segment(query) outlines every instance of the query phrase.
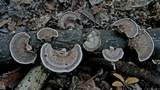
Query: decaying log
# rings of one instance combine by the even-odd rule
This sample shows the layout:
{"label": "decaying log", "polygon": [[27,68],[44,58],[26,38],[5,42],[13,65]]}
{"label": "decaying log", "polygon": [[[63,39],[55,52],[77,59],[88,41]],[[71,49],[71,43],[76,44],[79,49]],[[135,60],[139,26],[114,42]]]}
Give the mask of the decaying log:
{"label": "decaying log", "polygon": [[[127,63],[123,61],[120,61],[116,62],[116,70],[124,73],[128,75],[138,77],[139,79],[143,79],[149,81],[153,84],[156,84],[160,86],[160,72],[157,70],[147,70],[143,68],[141,68],[135,65]],[[93,58],[88,61],[91,63],[95,63],[93,64],[99,65],[105,68],[113,68],[113,67],[110,62],[109,62],[103,58]]]}
{"label": "decaying log", "polygon": [[37,66],[30,70],[29,72],[25,77],[19,84],[15,89],[16,90],[40,90],[43,85],[45,80],[46,80],[49,75],[50,72],[49,72],[46,70],[40,65],[38,66]]}
{"label": "decaying log", "polygon": [[[58,49],[62,48],[66,48],[69,49],[73,47],[75,43],[82,45],[84,41],[87,36],[91,31],[92,30],[76,30],[70,31],[62,30],[64,31],[59,31],[59,37],[57,38],[53,38],[51,43],[53,47],[54,48]],[[9,44],[11,39],[14,35],[10,35],[2,33],[0,33],[0,39],[1,37],[0,41],[1,45],[0,43],[0,64],[2,65],[11,64],[15,61],[13,60],[12,59],[12,58],[10,54],[9,48]],[[102,41],[102,47],[100,47],[100,50],[107,47],[107,45],[103,45],[107,42],[109,45],[113,45],[115,46],[117,42],[117,47],[118,46],[123,46],[128,44],[124,44],[125,42],[125,40],[119,36],[115,34],[117,33],[110,31],[108,31],[108,34],[106,30],[102,30],[102,37],[103,35],[102,39],[104,39],[104,41],[103,43]],[[39,54],[41,46],[45,43],[45,41],[41,41],[37,39],[36,35],[37,31],[28,31],[30,32],[26,32],[31,36],[29,44],[33,47],[33,51],[37,53],[38,54]],[[111,36],[114,35],[115,37]],[[118,44],[118,42],[119,42],[121,43]],[[107,39],[104,38],[109,38]],[[114,42],[111,42],[112,41]]]}
{"label": "decaying log", "polygon": [[[59,35],[60,36],[56,38],[52,38],[52,41],[48,43],[51,43],[53,47],[53,48],[58,49],[65,48],[69,50],[69,49],[73,48],[74,44],[80,44],[82,47],[82,45],[86,39],[87,35],[93,30],[87,29],[83,29],[85,30],[58,30]],[[122,49],[127,52],[128,44],[128,39],[124,34],[120,34],[120,33],[114,30],[99,30],[101,35],[102,42],[101,47],[97,50],[91,53],[97,53],[101,54],[101,51],[105,48],[109,48],[109,46],[118,47],[124,48]],[[17,64],[12,58],[10,54],[9,48],[9,44],[11,39],[14,35],[15,34],[8,34],[0,33],[0,65],[1,67],[5,67],[7,65],[14,64],[12,63]],[[160,28],[156,28],[158,29],[153,29],[147,30],[153,39],[153,40],[155,44],[155,49],[153,54],[152,55],[153,58],[159,58],[160,56]],[[42,40],[43,41],[38,40],[36,36],[37,31],[25,31],[31,36],[29,44],[32,46],[34,52],[35,52],[39,55],[40,50],[41,46],[46,42]]]}

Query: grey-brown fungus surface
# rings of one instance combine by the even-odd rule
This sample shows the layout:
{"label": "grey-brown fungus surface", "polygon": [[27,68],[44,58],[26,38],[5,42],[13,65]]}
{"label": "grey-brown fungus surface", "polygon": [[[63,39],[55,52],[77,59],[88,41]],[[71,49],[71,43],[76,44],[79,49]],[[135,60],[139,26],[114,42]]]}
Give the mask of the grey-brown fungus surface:
{"label": "grey-brown fungus surface", "polygon": [[80,63],[82,59],[83,54],[81,48],[79,44],[75,44],[73,48],[69,51],[67,52],[65,48],[61,49],[62,50],[57,50],[52,48],[51,44],[47,43],[46,43],[42,46],[40,54],[41,60],[44,66],[50,70],[54,72],[61,73],[65,72],[69,72],[75,69]]}
{"label": "grey-brown fungus surface", "polygon": [[136,36],[138,33],[138,26],[132,19],[128,18],[123,18],[125,19],[121,19],[113,23],[112,26],[116,26],[120,32],[125,33],[128,38],[132,38]]}
{"label": "grey-brown fungus surface", "polygon": [[112,47],[108,48],[110,49],[106,49],[102,50],[103,57],[107,60],[112,62],[116,62],[117,61],[123,57],[124,53],[122,48],[116,48],[116,49]]}
{"label": "grey-brown fungus surface", "polygon": [[75,26],[75,21],[80,18],[78,16],[76,13],[69,11],[67,12],[62,14],[59,18],[58,25],[59,25],[61,29],[73,29]]}
{"label": "grey-brown fungus surface", "polygon": [[102,50],[102,54],[104,58],[108,61],[110,61],[113,66],[114,71],[116,69],[115,65],[115,61],[116,62],[123,57],[124,53],[122,48],[116,48],[116,49],[113,47],[111,45],[109,49],[106,49]]}
{"label": "grey-brown fungus surface", "polygon": [[150,59],[148,58],[152,55],[154,48],[154,43],[151,36],[149,34],[146,30],[142,29],[140,29],[138,35],[132,39],[129,40],[129,46],[135,49],[138,55],[138,58],[140,62],[144,61],[148,59]]}
{"label": "grey-brown fungus surface", "polygon": [[58,37],[58,31],[54,29],[46,27],[47,28],[44,28],[40,29],[37,33],[37,38],[40,40],[44,39],[45,40],[50,42],[53,36],[54,37]]}
{"label": "grey-brown fungus surface", "polygon": [[91,52],[96,50],[101,46],[101,42],[100,33],[98,30],[94,29],[87,37],[87,40],[83,43],[83,47],[86,51],[90,51]]}
{"label": "grey-brown fungus surface", "polygon": [[34,63],[35,60],[37,56],[37,54],[30,50],[33,48],[27,43],[29,43],[29,39],[30,37],[27,33],[23,32],[19,32],[21,33],[18,33],[14,36],[13,37],[10,43],[10,51],[11,55],[16,62],[23,64],[27,64]]}

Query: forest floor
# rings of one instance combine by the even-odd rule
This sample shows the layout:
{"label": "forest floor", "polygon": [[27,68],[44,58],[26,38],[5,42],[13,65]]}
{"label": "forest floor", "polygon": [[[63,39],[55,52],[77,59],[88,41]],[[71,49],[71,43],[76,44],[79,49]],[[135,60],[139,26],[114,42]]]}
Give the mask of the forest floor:
{"label": "forest floor", "polygon": [[[4,33],[10,35],[18,32],[15,30],[24,31],[24,28],[27,28],[27,32],[32,31],[37,31],[44,27],[48,27],[56,29],[70,30],[78,28],[83,29],[87,28],[90,29],[98,29],[96,30],[102,29],[106,30],[110,29],[111,25],[112,24],[117,21],[124,18],[129,18],[136,22],[142,29],[147,29],[160,28],[160,0],[0,0],[0,33]],[[42,79],[33,79],[36,80],[42,80],[43,83],[37,84],[40,90],[160,90],[160,85],[150,79],[148,80],[147,76],[140,78],[141,77],[134,74],[128,74],[128,72],[124,70],[120,70],[120,68],[130,68],[127,70],[134,71],[144,71],[142,70],[151,71],[155,69],[160,72],[159,62],[154,62],[152,58],[149,59],[152,64],[148,64],[148,62],[137,62],[121,59],[121,62],[116,63],[116,69],[113,68],[109,61],[106,66],[102,63],[99,63],[103,57],[102,55],[91,54],[87,51],[83,49],[84,56],[79,66],[70,72],[64,73],[59,73],[53,72],[47,69],[40,63],[36,63],[29,65],[18,65],[15,70],[9,71],[6,70],[0,74],[0,89],[13,90],[17,87],[30,70],[36,66],[40,66],[44,69],[39,69],[39,72],[43,72],[41,74],[42,76],[38,77]],[[66,12],[72,13],[68,16],[76,15],[75,19],[68,20],[64,19],[67,15]],[[27,84],[31,86],[25,86],[28,87],[32,87],[32,84]],[[38,90],[36,89],[29,89],[26,90]],[[64,14],[64,18],[60,17]],[[134,68],[134,66],[138,66],[138,68]],[[121,64],[124,63],[125,67]],[[37,73],[34,75],[38,75]]]}

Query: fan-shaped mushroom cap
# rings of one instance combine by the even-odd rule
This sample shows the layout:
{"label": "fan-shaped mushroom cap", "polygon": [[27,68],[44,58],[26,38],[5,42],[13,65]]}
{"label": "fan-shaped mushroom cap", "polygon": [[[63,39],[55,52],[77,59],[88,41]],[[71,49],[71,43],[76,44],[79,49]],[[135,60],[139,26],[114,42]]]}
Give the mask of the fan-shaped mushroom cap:
{"label": "fan-shaped mushroom cap", "polygon": [[137,52],[139,61],[141,61],[141,62],[146,60],[152,55],[154,48],[154,43],[151,36],[150,36],[148,32],[145,32],[147,31],[142,29],[140,30],[139,31],[139,32],[137,36],[132,39],[129,40],[129,46],[133,47],[136,51]]}
{"label": "fan-shaped mushroom cap", "polygon": [[86,50],[91,52],[98,49],[101,45],[100,32],[98,30],[94,30],[87,36],[87,40],[83,43],[83,48]]}
{"label": "fan-shaped mushroom cap", "polygon": [[110,47],[110,49],[106,49],[102,50],[102,54],[105,59],[112,62],[116,62],[117,61],[123,57],[124,53],[122,48],[118,48],[114,49],[113,47]]}
{"label": "fan-shaped mushroom cap", "polygon": [[17,33],[12,39],[10,43],[10,49],[11,55],[15,61],[19,62],[17,63],[26,64],[33,63],[35,60],[37,56],[36,53],[32,52],[34,51],[29,51],[33,48],[28,44],[30,36],[26,33],[24,32],[19,32],[21,33]]}
{"label": "fan-shaped mushroom cap", "polygon": [[138,26],[132,19],[128,18],[123,18],[125,19],[121,19],[113,23],[112,25],[118,27],[118,28],[120,32],[124,32],[125,33],[127,37],[131,38],[135,37],[138,33]]}
{"label": "fan-shaped mushroom cap", "polygon": [[78,18],[79,19],[77,14],[73,12],[69,11],[60,16],[58,23],[58,26],[59,24],[60,28],[65,29],[71,29],[75,27],[75,22]]}
{"label": "fan-shaped mushroom cap", "polygon": [[66,49],[63,49],[59,51],[52,48],[51,44],[47,43],[46,43],[42,46],[41,51],[41,55],[40,53],[41,60],[44,66],[50,70],[54,72],[62,73],[63,72],[69,72],[76,68],[79,64],[82,59],[82,54],[83,56],[80,45],[76,44],[75,45],[70,51],[66,52]]}
{"label": "fan-shaped mushroom cap", "polygon": [[46,27],[48,28],[43,28],[38,31],[37,34],[37,38],[40,40],[45,39],[43,40],[51,41],[52,37],[58,37],[58,33],[57,30],[50,28]]}

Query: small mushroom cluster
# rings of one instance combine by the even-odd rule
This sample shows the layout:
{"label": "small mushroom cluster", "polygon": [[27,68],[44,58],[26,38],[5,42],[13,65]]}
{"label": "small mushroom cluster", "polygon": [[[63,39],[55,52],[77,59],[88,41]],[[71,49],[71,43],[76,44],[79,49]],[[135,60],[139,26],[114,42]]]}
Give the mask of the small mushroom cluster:
{"label": "small mushroom cluster", "polygon": [[78,16],[76,13],[69,11],[64,13],[59,17],[59,19],[58,24],[61,29],[67,29],[72,30],[75,26],[75,21],[80,18]]}
{"label": "small mushroom cluster", "polygon": [[[44,43],[42,47],[41,48],[40,57],[43,65],[50,70],[54,72],[62,73],[63,72],[69,72],[76,68],[78,66],[82,59],[83,54],[81,48],[80,44],[75,44],[73,48],[69,51],[68,51],[64,48],[60,50],[53,49],[50,43]],[[135,49],[138,55],[138,58],[140,62],[147,60],[152,55],[154,48],[154,43],[151,37],[147,31],[143,29],[140,28],[132,19],[128,18],[124,18],[113,23],[112,26],[113,26],[117,27],[119,31],[125,33],[126,35],[129,39],[129,46]],[[20,32],[15,35],[12,39],[10,43],[10,49],[11,55],[16,62],[23,64],[29,64],[34,62],[37,57],[37,54],[32,51],[31,52],[32,48],[30,44],[29,46],[29,41],[30,37],[27,33],[23,32]],[[100,33],[98,30],[94,29],[87,37],[87,39],[83,44],[83,48],[87,51],[92,52],[96,50],[101,46],[101,42]],[[104,49],[102,52],[103,57],[107,60],[110,61],[113,66],[114,70],[115,68],[115,62],[122,58],[124,54],[122,48],[115,48],[111,46],[110,47],[109,49]],[[74,23],[76,19],[78,19],[77,15],[75,13],[71,12],[66,12],[68,13],[63,13],[66,15],[62,15],[59,20],[59,26],[63,29],[67,29],[67,28],[71,29],[74,28]],[[37,37],[39,40],[43,40],[43,39],[48,42],[50,42],[51,41],[53,37],[58,37],[58,31],[54,29],[46,27],[41,29],[37,32]],[[63,22],[65,23],[60,23]]]}
{"label": "small mushroom cluster", "polygon": [[96,50],[101,46],[101,42],[100,33],[98,30],[94,29],[87,37],[87,39],[83,44],[83,48],[87,51],[91,52]]}
{"label": "small mushroom cluster", "polygon": [[[42,47],[41,46],[40,56],[42,63],[45,67],[54,72],[61,73],[65,72],[69,72],[75,69],[80,63],[82,59],[83,54],[81,48],[82,47],[78,44],[75,44],[73,48],[69,51],[65,51],[67,50],[64,48],[61,50],[57,50],[52,48],[51,44],[47,43],[44,43]],[[30,36],[26,33],[25,32],[21,32],[16,34],[15,35],[12,39],[10,43],[10,49],[11,55],[16,62],[23,64],[27,64],[34,63],[37,57],[37,54],[30,50],[33,48],[28,44]],[[52,40],[52,37],[58,37],[58,31],[54,29],[50,28],[43,28],[39,30],[37,34],[37,38],[40,40],[44,39],[45,40],[49,42]]]}
{"label": "small mushroom cluster", "polygon": [[138,35],[135,37],[131,39],[129,39],[129,46],[134,48],[138,54],[138,58],[140,62],[145,61],[145,60],[150,59],[148,58],[152,55],[154,48],[154,43],[151,37],[147,31],[143,29],[140,29]]}
{"label": "small mushroom cluster", "polygon": [[138,26],[132,19],[128,18],[123,18],[125,19],[121,19],[113,23],[112,26],[116,26],[118,28],[119,32],[124,33],[125,33],[128,38],[132,38],[136,36],[138,33]]}
{"label": "small mushroom cluster", "polygon": [[80,45],[79,44],[75,44],[73,48],[71,48],[73,49],[67,52],[65,48],[64,48],[61,50],[57,50],[52,48],[51,44],[47,43],[44,43],[46,44],[42,44],[44,45],[42,46],[40,55],[43,65],[50,70],[54,72],[60,72],[58,73],[65,72],[69,72],[76,68],[79,64],[82,59],[82,54],[83,56]]}
{"label": "small mushroom cluster", "polygon": [[58,37],[58,33],[57,30],[50,28],[46,27],[48,28],[43,28],[38,31],[37,34],[37,38],[40,40],[44,39],[45,40],[49,42],[51,41],[52,37]]}
{"label": "small mushroom cluster", "polygon": [[28,44],[29,42],[30,37],[27,33],[23,32],[19,32],[21,33],[17,33],[12,39],[10,43],[10,51],[11,55],[16,62],[23,64],[29,64],[34,62],[37,57],[37,54],[30,50],[33,48]]}
{"label": "small mushroom cluster", "polygon": [[109,61],[110,61],[113,66],[114,71],[116,69],[115,64],[117,61],[123,57],[124,53],[122,48],[116,48],[116,49],[113,47],[111,45],[109,49],[106,49],[102,50],[102,54],[105,59]]}
{"label": "small mushroom cluster", "polygon": [[126,35],[129,39],[129,46],[135,49],[138,55],[138,58],[140,62],[147,60],[152,55],[154,48],[154,43],[151,36],[149,34],[146,30],[140,28],[140,26],[135,23],[132,19],[128,18],[123,18],[125,19],[121,19],[113,23],[112,26],[116,26],[120,32],[122,32],[126,34]]}
{"label": "small mushroom cluster", "polygon": [[[154,43],[151,37],[147,31],[143,29],[139,28],[141,27],[135,23],[132,19],[128,18],[123,18],[125,19],[121,19],[113,23],[112,26],[113,26],[117,27],[119,32],[121,33],[125,33],[126,35],[129,39],[129,46],[135,49],[138,55],[138,58],[140,62],[147,60],[152,55],[154,48]],[[116,69],[115,64],[118,60],[122,58],[124,53],[122,49],[123,48],[119,48],[113,49],[115,48],[110,46],[110,48],[108,49],[104,49],[102,52],[103,57],[107,60],[110,61],[113,66],[114,70]]]}
{"label": "small mushroom cluster", "polygon": [[[92,52],[98,49],[101,45],[101,41],[100,32],[98,30],[94,29],[87,37],[87,40],[83,43],[83,47],[86,51],[91,52]],[[108,61],[110,61],[113,66],[114,71],[116,69],[115,64],[117,61],[123,57],[124,53],[122,48],[115,48],[111,46],[110,47],[109,49],[103,49],[102,52],[103,57]]]}

